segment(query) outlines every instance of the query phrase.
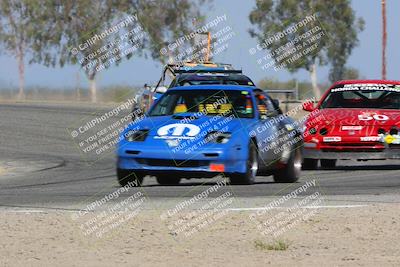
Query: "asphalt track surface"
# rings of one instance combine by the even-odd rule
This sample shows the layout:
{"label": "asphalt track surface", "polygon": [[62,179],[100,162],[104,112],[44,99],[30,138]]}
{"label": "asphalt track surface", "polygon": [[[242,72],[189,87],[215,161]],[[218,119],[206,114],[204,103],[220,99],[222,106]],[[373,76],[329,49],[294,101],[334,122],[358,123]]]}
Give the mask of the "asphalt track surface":
{"label": "asphalt track surface", "polygon": [[[88,203],[118,189],[118,185],[115,174],[115,158],[114,149],[110,149],[99,157],[84,157],[72,137],[68,128],[81,121],[86,121],[109,110],[109,107],[95,108],[83,105],[27,104],[9,104],[0,104],[0,166],[10,166],[6,171],[5,175],[0,174],[0,208],[27,208],[31,207],[64,208]],[[256,184],[249,186],[228,186],[220,190],[230,190],[236,197],[244,199],[272,197],[286,194],[297,188],[308,181],[316,180],[317,186],[307,191],[305,195],[311,194],[316,190],[328,197],[333,197],[337,200],[344,199],[348,196],[355,196],[367,202],[375,196],[381,196],[380,201],[387,199],[391,202],[400,202],[400,161],[370,161],[366,162],[346,161],[340,161],[337,169],[329,170],[303,171],[300,181],[294,184],[278,184],[273,182],[272,177],[258,177]],[[139,189],[152,200],[191,197],[215,184],[216,179],[201,179],[183,180],[179,186],[161,186],[157,184],[154,178],[146,178],[142,188],[132,188],[129,193],[121,195],[126,198]]]}

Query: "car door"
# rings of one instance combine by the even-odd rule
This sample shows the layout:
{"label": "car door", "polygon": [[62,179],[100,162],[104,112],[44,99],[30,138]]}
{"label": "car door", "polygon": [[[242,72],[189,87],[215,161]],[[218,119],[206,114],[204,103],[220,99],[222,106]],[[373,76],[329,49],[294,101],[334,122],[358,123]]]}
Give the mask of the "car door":
{"label": "car door", "polygon": [[255,131],[257,132],[258,138],[257,144],[258,146],[261,167],[266,168],[271,168],[276,161],[280,158],[280,152],[276,153],[276,149],[279,145],[278,141],[279,139],[279,121],[278,117],[279,113],[276,111],[272,102],[264,93],[260,92],[255,94],[255,101],[257,110],[258,118],[258,123]]}
{"label": "car door", "polygon": [[292,129],[287,127],[292,121],[293,120],[286,116],[282,116],[282,112],[278,105],[276,105],[272,99],[267,95],[266,96],[266,102],[267,100],[269,106],[271,106],[274,110],[275,111],[273,115],[274,120],[276,128],[276,147],[277,147],[274,152],[276,155],[278,160],[281,159],[284,153],[284,147],[286,147],[288,142],[294,137],[291,133]]}

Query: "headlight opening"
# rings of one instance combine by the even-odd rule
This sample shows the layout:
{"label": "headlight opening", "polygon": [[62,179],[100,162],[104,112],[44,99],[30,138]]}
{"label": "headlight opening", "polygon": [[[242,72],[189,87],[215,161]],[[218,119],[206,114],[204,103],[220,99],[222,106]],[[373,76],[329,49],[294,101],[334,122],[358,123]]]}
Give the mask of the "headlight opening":
{"label": "headlight opening", "polygon": [[125,140],[129,142],[135,142],[145,141],[146,138],[148,134],[149,130],[131,130],[125,133]]}
{"label": "headlight opening", "polygon": [[230,139],[231,137],[231,133],[227,132],[212,131],[208,133],[205,138],[207,142],[212,143],[216,143],[223,144],[227,143]]}

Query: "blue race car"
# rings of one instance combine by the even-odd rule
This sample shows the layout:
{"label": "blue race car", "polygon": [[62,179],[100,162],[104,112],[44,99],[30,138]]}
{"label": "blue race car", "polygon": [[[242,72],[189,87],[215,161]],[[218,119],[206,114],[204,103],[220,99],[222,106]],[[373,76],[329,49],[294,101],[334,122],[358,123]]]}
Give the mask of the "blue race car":
{"label": "blue race car", "polygon": [[178,184],[182,178],[195,178],[212,177],[222,174],[228,176],[232,184],[250,184],[254,183],[256,175],[274,175],[275,182],[294,182],[299,179],[301,166],[301,157],[300,148],[302,144],[301,132],[297,130],[292,119],[282,114],[277,103],[261,90],[251,86],[225,85],[200,85],[171,88],[158,100],[154,104],[143,118],[134,122],[123,131],[117,149],[117,174],[120,185],[140,186],[145,176],[150,175],[156,176],[158,182],[163,185],[169,185]]}

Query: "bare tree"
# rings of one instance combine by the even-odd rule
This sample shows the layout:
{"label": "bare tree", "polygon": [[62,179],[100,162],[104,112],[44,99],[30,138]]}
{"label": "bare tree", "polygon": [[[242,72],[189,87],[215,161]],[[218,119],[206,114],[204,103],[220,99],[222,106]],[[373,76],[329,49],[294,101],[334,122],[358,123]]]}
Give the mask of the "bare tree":
{"label": "bare tree", "polygon": [[24,92],[25,82],[25,56],[29,47],[29,37],[31,29],[29,26],[30,22],[29,14],[29,4],[24,1],[2,0],[0,3],[0,41],[6,52],[10,53],[16,58],[18,66],[19,88],[18,99],[23,99],[25,96]]}

